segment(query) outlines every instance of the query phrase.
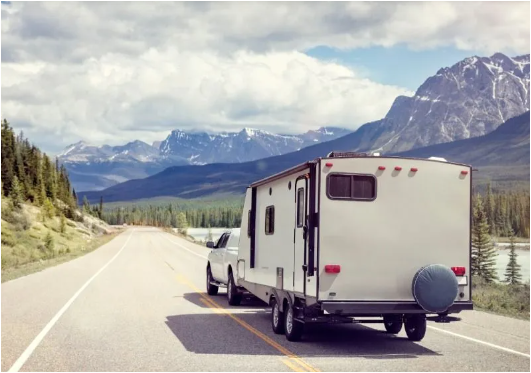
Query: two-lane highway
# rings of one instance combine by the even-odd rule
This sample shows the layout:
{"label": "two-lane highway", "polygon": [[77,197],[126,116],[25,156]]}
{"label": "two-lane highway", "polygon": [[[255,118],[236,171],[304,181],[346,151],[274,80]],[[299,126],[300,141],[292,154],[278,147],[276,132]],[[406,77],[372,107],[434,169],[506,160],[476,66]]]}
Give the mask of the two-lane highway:
{"label": "two-lane highway", "polygon": [[271,331],[269,309],[259,301],[244,301],[240,307],[228,306],[223,289],[218,296],[211,297],[205,294],[205,270],[207,249],[156,229],[136,227],[128,230],[101,248],[85,256],[45,271],[2,284],[2,370],[39,371],[359,371],[529,371],[529,322],[474,311],[460,314],[461,321],[447,324],[430,323],[426,338],[420,344],[408,341],[403,331],[397,336],[386,335],[381,325],[323,325],[310,327],[301,342],[292,343]]}

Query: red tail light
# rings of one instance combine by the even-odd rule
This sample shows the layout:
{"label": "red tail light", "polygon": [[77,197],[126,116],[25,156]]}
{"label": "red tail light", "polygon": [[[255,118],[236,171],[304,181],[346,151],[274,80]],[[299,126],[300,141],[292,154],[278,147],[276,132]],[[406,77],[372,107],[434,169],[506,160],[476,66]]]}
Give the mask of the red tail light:
{"label": "red tail light", "polygon": [[464,276],[466,272],[466,268],[464,267],[451,267],[452,271],[454,272],[456,276]]}
{"label": "red tail light", "polygon": [[418,170],[418,168],[411,168],[411,172],[417,172]]}
{"label": "red tail light", "polygon": [[325,265],[325,272],[327,273],[331,273],[335,274],[340,273],[340,265]]}
{"label": "red tail light", "polygon": [[468,173],[468,171],[464,170],[462,171],[461,172],[462,175],[467,175]]}
{"label": "red tail light", "polygon": [[329,162],[324,165],[327,167],[332,167],[333,165],[333,163]]}
{"label": "red tail light", "polygon": [[403,167],[397,166],[396,165],[395,170],[399,171],[403,169],[401,168]]}

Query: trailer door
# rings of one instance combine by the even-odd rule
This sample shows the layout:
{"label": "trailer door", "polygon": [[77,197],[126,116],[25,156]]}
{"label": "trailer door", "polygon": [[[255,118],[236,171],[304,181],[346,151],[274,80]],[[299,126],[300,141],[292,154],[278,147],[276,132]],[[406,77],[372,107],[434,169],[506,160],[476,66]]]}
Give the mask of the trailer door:
{"label": "trailer door", "polygon": [[304,279],[305,273],[303,267],[306,263],[305,257],[306,253],[307,223],[307,180],[305,176],[298,178],[295,184],[295,191],[296,195],[295,202],[296,203],[295,214],[294,243],[294,274],[293,281],[294,291],[297,292],[304,293],[304,287],[305,283]]}

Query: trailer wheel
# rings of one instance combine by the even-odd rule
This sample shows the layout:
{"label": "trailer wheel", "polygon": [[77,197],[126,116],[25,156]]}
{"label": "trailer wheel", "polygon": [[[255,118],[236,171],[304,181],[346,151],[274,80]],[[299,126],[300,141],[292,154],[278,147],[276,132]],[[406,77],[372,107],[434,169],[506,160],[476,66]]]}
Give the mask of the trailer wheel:
{"label": "trailer wheel", "polygon": [[383,320],[386,331],[391,334],[398,334],[401,330],[403,325],[402,321],[397,321],[396,318],[392,318],[387,316],[384,316]]}
{"label": "trailer wheel", "polygon": [[285,313],[285,319],[284,317],[285,322],[284,326],[286,339],[289,341],[299,341],[302,337],[304,325],[303,323],[297,321],[294,316],[294,311],[293,307],[287,306]]}
{"label": "trailer wheel", "polygon": [[426,332],[427,324],[425,315],[414,315],[416,316],[407,317],[404,324],[405,330],[409,340],[414,341],[421,341],[424,337]]}
{"label": "trailer wheel", "polygon": [[213,285],[211,284],[212,278],[212,276],[210,266],[207,266],[206,280],[207,294],[210,295],[217,295],[219,289],[218,286]]}
{"label": "trailer wheel", "polygon": [[280,311],[280,306],[278,303],[276,298],[273,298],[271,303],[272,307],[272,319],[271,317],[272,324],[272,328],[275,334],[284,334],[285,329],[284,326],[285,313]]}
{"label": "trailer wheel", "polygon": [[242,298],[240,294],[238,294],[238,291],[234,283],[232,272],[229,272],[227,287],[227,296],[229,305],[232,305],[236,306],[240,304],[241,302],[241,298]]}

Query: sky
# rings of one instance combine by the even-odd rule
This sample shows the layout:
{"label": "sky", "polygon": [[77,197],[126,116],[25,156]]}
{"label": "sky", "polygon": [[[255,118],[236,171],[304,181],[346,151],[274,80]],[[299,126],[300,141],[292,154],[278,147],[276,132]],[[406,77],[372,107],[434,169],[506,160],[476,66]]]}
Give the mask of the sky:
{"label": "sky", "polygon": [[528,54],[530,47],[530,2],[233,2],[1,2],[1,115],[44,151],[56,154],[68,145],[81,140],[97,145],[117,145],[138,139],[149,143],[163,139],[173,130],[237,131],[247,127],[282,133],[299,133],[325,126],[337,126],[355,130],[365,123],[383,118],[398,95],[414,95],[415,90],[441,67],[450,66],[471,55],[486,56],[499,52],[512,56]]}

